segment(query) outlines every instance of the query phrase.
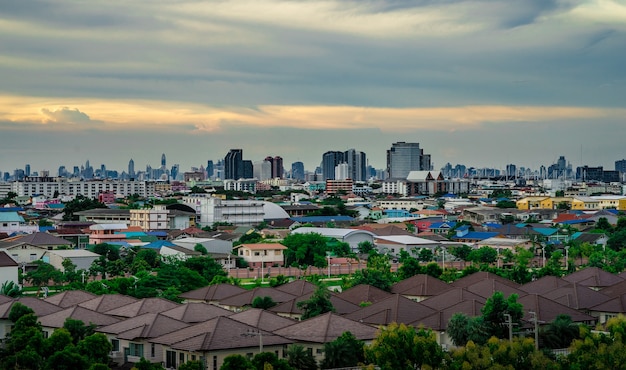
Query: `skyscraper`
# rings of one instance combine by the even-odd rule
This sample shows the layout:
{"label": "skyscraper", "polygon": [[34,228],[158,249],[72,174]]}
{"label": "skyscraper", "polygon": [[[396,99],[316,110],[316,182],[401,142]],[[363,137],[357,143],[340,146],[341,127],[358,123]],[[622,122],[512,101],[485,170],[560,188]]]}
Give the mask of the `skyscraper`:
{"label": "skyscraper", "polygon": [[31,168],[30,164],[26,164],[25,167],[25,176],[29,177],[31,174]]}
{"label": "skyscraper", "polygon": [[622,160],[615,161],[615,171],[618,171],[623,174],[626,174],[626,159],[622,159]]}
{"label": "skyscraper", "polygon": [[367,175],[367,165],[366,154],[363,152],[357,151],[354,149],[350,149],[344,152],[344,162],[348,164],[348,178],[357,181],[366,181],[368,176]]}
{"label": "skyscraper", "polygon": [[340,163],[344,163],[344,153],[339,151],[329,151],[323,154],[321,168],[322,166],[322,180],[329,180],[327,179],[335,180],[335,167]]}
{"label": "skyscraper", "polygon": [[208,178],[212,178],[214,174],[214,164],[212,160],[208,160],[206,169],[207,175]]}
{"label": "skyscraper", "polygon": [[131,179],[135,178],[134,160],[131,158],[128,165],[128,174]]}
{"label": "skyscraper", "polygon": [[271,166],[271,177],[274,178],[282,178],[283,176],[283,161],[282,157],[278,156],[273,157],[271,156],[267,156],[264,160],[269,162]]}
{"label": "skyscraper", "polygon": [[174,164],[171,169],[170,172],[171,179],[175,181],[177,179],[179,172],[179,164]]}
{"label": "skyscraper", "polygon": [[161,167],[164,168],[166,167],[166,157],[165,153],[163,153],[161,159]]}
{"label": "skyscraper", "polygon": [[304,166],[303,162],[297,161],[299,162],[296,162],[292,163],[291,170],[291,178],[302,181],[305,179]]}
{"label": "skyscraper", "polygon": [[243,178],[243,158],[242,149],[231,149],[225,157],[224,162],[224,179],[238,179]]}
{"label": "skyscraper", "polygon": [[420,150],[419,143],[414,143],[398,142],[392,144],[392,146],[387,152],[387,171],[389,175],[389,178],[400,179],[406,179],[410,171],[423,171],[431,169],[430,155],[423,153],[423,149]]}

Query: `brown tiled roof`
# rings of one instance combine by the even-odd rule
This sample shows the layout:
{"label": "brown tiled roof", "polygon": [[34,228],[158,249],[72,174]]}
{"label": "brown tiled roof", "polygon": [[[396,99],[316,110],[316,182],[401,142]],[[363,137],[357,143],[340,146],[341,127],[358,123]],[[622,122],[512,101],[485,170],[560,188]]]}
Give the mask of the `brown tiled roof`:
{"label": "brown tiled roof", "polygon": [[464,288],[454,288],[436,296],[431,297],[425,300],[420,302],[421,303],[436,310],[443,310],[447,308],[455,305],[461,302],[468,301],[476,301],[485,304],[486,298],[482,296],[472,292]]}
{"label": "brown tiled roof", "polygon": [[264,345],[287,345],[293,343],[293,341],[270,332],[264,331],[252,326],[225,316],[222,316],[178,330],[151,340],[151,342],[165,345],[177,350],[197,352],[215,351],[227,349],[258,348],[260,340],[259,336],[262,336],[262,341]]}
{"label": "brown tiled roof", "polygon": [[300,342],[327,343],[333,341],[347,331],[351,332],[358,340],[371,340],[375,338],[377,333],[377,329],[373,327],[329,312],[278,330],[274,333]]}
{"label": "brown tiled roof", "polygon": [[245,290],[242,292],[233,296],[227,297],[219,301],[219,305],[226,306],[241,307],[251,305],[253,300],[258,297],[263,297],[267,296],[271,297],[274,302],[279,303],[285,302],[294,299],[296,296],[273,288],[263,287],[258,287],[251,290]]}
{"label": "brown tiled roof", "polygon": [[79,290],[71,290],[69,291],[65,291],[48,297],[44,299],[46,302],[51,303],[63,308],[66,308],[74,306],[97,297],[96,295],[85,291]]}
{"label": "brown tiled roof", "polygon": [[132,297],[124,295],[118,294],[105,294],[79,304],[81,306],[102,313],[137,302],[139,299]]}
{"label": "brown tiled roof", "polygon": [[409,299],[399,294],[394,294],[388,298],[361,309],[345,316],[346,318],[373,325],[388,325],[393,322],[403,323],[408,325],[432,314],[436,311],[434,309]]}
{"label": "brown tiled roof", "polygon": [[16,244],[25,243],[37,246],[47,246],[68,245],[72,245],[72,243],[66,240],[52,235],[48,233],[40,232],[36,232],[36,233],[21,235],[12,239]]}
{"label": "brown tiled roof", "polygon": [[465,300],[439,311],[435,311],[432,315],[428,316],[410,324],[411,326],[420,327],[420,326],[434,330],[441,331],[447,330],[447,326],[450,319],[455,313],[462,313],[468,316],[473,317],[482,315],[481,310],[484,305],[482,302],[475,300]]}
{"label": "brown tiled roof", "polygon": [[[626,280],[625,280],[604,288],[599,291],[610,297],[617,297],[623,295],[621,294],[626,294]],[[619,276],[623,278],[626,277],[626,275],[623,271]]]}
{"label": "brown tiled roof", "polygon": [[338,294],[338,296],[351,303],[358,305],[365,302],[375,303],[385,299],[391,296],[392,294],[388,292],[370,285],[364,284],[359,284],[344,291]]}
{"label": "brown tiled roof", "polygon": [[195,300],[209,302],[216,302],[220,300],[246,291],[246,289],[236,286],[229,284],[217,284],[215,285],[211,285],[201,288],[180,294],[179,297],[184,299],[191,300]]}
{"label": "brown tiled roof", "polygon": [[109,310],[104,312],[107,314],[120,317],[126,317],[128,318],[133,317],[147,313],[160,313],[174,308],[179,306],[179,304],[162,298],[144,298],[142,300]]}
{"label": "brown tiled roof", "polygon": [[82,321],[86,325],[94,324],[98,326],[104,326],[113,324],[119,322],[120,320],[111,316],[94,311],[78,306],[74,306],[51,314],[39,317],[39,321],[44,327],[59,328],[63,327],[65,320],[69,318]]}
{"label": "brown tiled roof", "polygon": [[17,262],[10,257],[5,251],[0,251],[0,267],[15,267],[19,266]]}
{"label": "brown tiled roof", "polygon": [[561,278],[553,276],[545,276],[533,281],[528,283],[521,286],[520,289],[528,293],[532,293],[541,294],[551,291],[558,288],[566,286],[571,285],[571,283]]}
{"label": "brown tiled roof", "polygon": [[593,306],[589,308],[589,311],[594,312],[621,313],[626,313],[626,293],[618,296],[613,297],[606,301]]}
{"label": "brown tiled roof", "polygon": [[449,284],[429,275],[423,274],[419,274],[398,282],[391,287],[391,293],[398,293],[406,296],[421,297],[427,297],[437,295],[453,287]]}
{"label": "brown tiled roof", "polygon": [[624,279],[614,274],[607,272],[596,267],[588,267],[586,268],[575,272],[564,277],[563,279],[569,282],[575,282],[581,285],[592,287],[599,287],[597,288],[607,287],[615,284],[624,280]]}
{"label": "brown tiled roof", "polygon": [[[309,299],[313,293],[308,293],[291,300],[282,303],[269,309],[270,311],[278,313],[292,314],[299,315],[303,313],[301,309],[296,305],[300,302]],[[354,312],[360,308],[359,306],[343,299],[336,294],[331,293],[330,300],[336,313],[342,315]]]}
{"label": "brown tiled roof", "polygon": [[228,316],[233,314],[233,312],[212,304],[204,303],[187,303],[162,312],[163,315],[191,324],[201,322],[220,316]]}
{"label": "brown tiled roof", "polygon": [[252,308],[230,316],[228,316],[232,319],[239,321],[257,328],[261,330],[270,331],[270,332],[288,326],[292,325],[297,322],[288,318],[279,316],[274,313],[261,309]]}
{"label": "brown tiled roof", "polygon": [[282,285],[274,288],[276,289],[296,296],[298,296],[314,292],[317,288],[316,285],[303,279],[299,279]]}
{"label": "brown tiled roof", "polygon": [[536,294],[529,294],[518,299],[518,303],[522,304],[525,312],[524,320],[529,323],[531,323],[532,319],[529,313],[531,310],[537,314],[537,319],[541,322],[548,323],[552,321],[560,314],[569,315],[573,322],[582,322],[593,323],[596,319],[577,310],[573,309],[554,301]]}
{"label": "brown tiled roof", "polygon": [[487,279],[496,280],[500,282],[511,286],[517,289],[520,285],[498,275],[488,272],[480,271],[464,277],[453,282],[450,284],[456,287],[466,287],[482,280]]}
{"label": "brown tiled roof", "polygon": [[611,297],[585,286],[573,283],[568,286],[561,287],[542,294],[546,298],[550,299],[574,309],[583,310],[600,303],[608,301]]}
{"label": "brown tiled roof", "polygon": [[183,328],[190,325],[183,322],[161,314],[153,313],[147,313],[131,318],[97,329],[98,332],[116,335],[119,339],[134,340],[140,338],[154,338]]}
{"label": "brown tiled roof", "polygon": [[47,315],[52,313],[57,312],[62,310],[62,308],[37,298],[31,297],[19,297],[21,298],[16,298],[2,304],[0,304],[0,319],[8,319],[9,314],[14,304],[18,302],[32,309],[37,317]]}
{"label": "brown tiled roof", "polygon": [[513,286],[509,283],[494,279],[484,279],[473,284],[466,286],[465,289],[472,292],[487,298],[491,297],[495,292],[502,292],[506,298],[512,294],[516,294],[520,297],[528,293],[520,289]]}

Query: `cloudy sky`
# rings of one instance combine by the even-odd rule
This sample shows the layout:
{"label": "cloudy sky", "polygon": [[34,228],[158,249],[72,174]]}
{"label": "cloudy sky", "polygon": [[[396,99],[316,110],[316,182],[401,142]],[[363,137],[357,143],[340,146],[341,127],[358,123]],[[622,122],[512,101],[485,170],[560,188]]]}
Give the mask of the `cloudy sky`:
{"label": "cloudy sky", "polygon": [[30,162],[33,172],[48,168],[54,176],[59,165],[75,166],[89,159],[92,165],[124,170],[131,156],[139,170],[148,164],[158,167],[161,153],[167,153],[168,165],[179,162],[182,171],[223,157],[230,148],[243,148],[244,159],[259,160],[268,155],[282,155],[286,167],[300,159],[310,171],[319,164],[323,151],[354,148],[366,152],[373,167],[385,167],[385,151],[396,141],[419,142],[438,168],[447,163],[502,168],[508,163],[535,168],[553,163],[562,154],[576,167],[581,163],[613,169],[615,160],[626,158],[626,0],[527,0],[521,1],[461,0],[238,0],[234,1],[148,0],[103,1],[37,0],[22,1],[0,0],[0,171],[8,172]]}

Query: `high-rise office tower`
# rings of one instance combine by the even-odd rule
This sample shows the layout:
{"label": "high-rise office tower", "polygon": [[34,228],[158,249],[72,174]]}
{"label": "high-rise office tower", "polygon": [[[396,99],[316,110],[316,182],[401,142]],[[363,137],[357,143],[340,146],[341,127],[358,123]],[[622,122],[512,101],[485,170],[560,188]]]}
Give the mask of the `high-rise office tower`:
{"label": "high-rise office tower", "polygon": [[174,164],[171,169],[170,174],[172,180],[177,180],[177,179],[179,172],[179,164]]}
{"label": "high-rise office tower", "polygon": [[350,149],[344,152],[344,162],[348,164],[348,178],[352,179],[356,181],[366,181],[368,177],[367,174],[367,165],[366,154],[363,152],[357,151],[354,149]]}
{"label": "high-rise office tower", "polygon": [[212,178],[214,174],[214,164],[212,160],[208,160],[206,169],[207,175],[208,178]]}
{"label": "high-rise office tower", "polygon": [[25,176],[29,177],[31,174],[31,168],[30,164],[26,164],[25,167]]}
{"label": "high-rise office tower", "polygon": [[166,167],[166,156],[164,152],[161,157],[161,167],[164,168]]}
{"label": "high-rise office tower", "polygon": [[322,171],[322,180],[329,180],[327,179],[335,180],[335,167],[339,164],[344,162],[344,153],[339,151],[329,151],[323,154],[321,167]]}
{"label": "high-rise office tower", "polygon": [[225,157],[224,162],[224,179],[238,179],[243,178],[243,158],[242,149],[231,149]]}
{"label": "high-rise office tower", "polygon": [[267,156],[264,161],[268,161],[271,165],[271,177],[274,178],[282,178],[283,176],[283,161],[282,157],[278,156],[273,157],[271,156]]}
{"label": "high-rise office tower", "polygon": [[626,174],[626,159],[622,159],[622,160],[615,161],[615,171],[618,171],[623,174]]}
{"label": "high-rise office tower", "polygon": [[410,171],[422,171],[431,170],[431,160],[430,155],[423,153],[423,149],[419,148],[419,143],[414,143],[398,142],[392,144],[392,146],[387,152],[387,170],[389,178],[400,179],[406,179]]}
{"label": "high-rise office tower", "polygon": [[131,179],[135,177],[134,160],[131,158],[128,165],[128,174]]}
{"label": "high-rise office tower", "polygon": [[266,159],[266,160],[254,162],[253,167],[253,177],[260,181],[268,180],[268,179],[272,178],[272,171],[271,162]]}
{"label": "high-rise office tower", "polygon": [[291,170],[291,178],[302,181],[305,179],[304,166],[303,162],[297,161],[299,162],[296,162],[292,163]]}

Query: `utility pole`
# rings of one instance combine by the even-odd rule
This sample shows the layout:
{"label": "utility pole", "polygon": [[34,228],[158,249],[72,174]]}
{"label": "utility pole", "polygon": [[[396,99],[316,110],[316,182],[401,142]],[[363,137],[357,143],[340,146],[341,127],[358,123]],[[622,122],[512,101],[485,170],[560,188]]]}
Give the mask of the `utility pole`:
{"label": "utility pole", "polygon": [[507,326],[508,324],[509,336],[509,341],[512,341],[513,335],[513,324],[511,315],[507,313],[505,313],[503,314],[506,320]]}
{"label": "utility pole", "polygon": [[534,329],[535,343],[535,347],[538,351],[539,348],[538,339],[539,341],[538,324],[538,320],[536,312],[532,311],[529,311],[529,313],[532,317],[530,318],[533,320],[534,324]]}

